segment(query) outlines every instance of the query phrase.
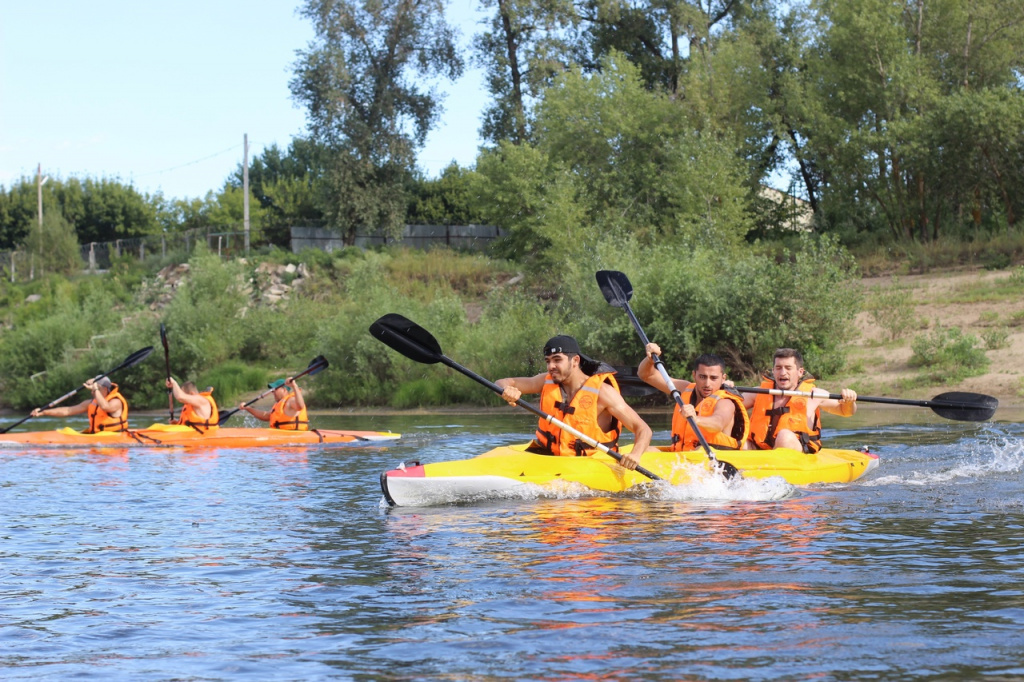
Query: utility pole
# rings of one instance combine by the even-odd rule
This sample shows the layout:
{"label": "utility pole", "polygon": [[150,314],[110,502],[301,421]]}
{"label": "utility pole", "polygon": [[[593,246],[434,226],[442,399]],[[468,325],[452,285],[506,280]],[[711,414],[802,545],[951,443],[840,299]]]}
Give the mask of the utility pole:
{"label": "utility pole", "polygon": [[243,138],[244,145],[243,176],[243,210],[244,232],[244,248],[246,257],[249,257],[250,242],[249,188],[248,165],[248,142],[246,133]]}
{"label": "utility pole", "polygon": [[43,178],[41,174],[41,163],[39,163],[37,167],[37,209],[38,223],[41,229],[43,222],[42,194],[41,189],[43,184],[48,180],[49,177]]}
{"label": "utility pole", "polygon": [[[42,232],[43,218],[42,195],[42,186],[48,179],[48,177],[43,177],[41,173],[41,162],[37,166],[37,211],[39,231],[39,245],[41,261],[42,263],[43,236]],[[30,264],[29,279],[34,281],[34,253],[30,253]]]}

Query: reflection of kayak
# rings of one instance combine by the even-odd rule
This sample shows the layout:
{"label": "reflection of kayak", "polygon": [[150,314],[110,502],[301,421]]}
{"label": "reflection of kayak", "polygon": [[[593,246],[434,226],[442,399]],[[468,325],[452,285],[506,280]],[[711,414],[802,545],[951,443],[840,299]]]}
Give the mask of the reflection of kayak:
{"label": "reflection of kayak", "polygon": [[272,446],[310,445],[340,443],[370,443],[394,440],[400,438],[400,434],[386,432],[315,429],[307,431],[292,431],[264,428],[220,428],[209,434],[201,434],[187,426],[154,424],[144,429],[118,433],[85,434],[69,428],[49,431],[15,433],[0,435],[0,448],[43,446],[73,447],[77,446],[108,447],[198,446],[207,447],[236,447],[240,448]]}
{"label": "reflection of kayak", "polygon": [[[384,472],[381,476],[381,485],[386,499],[392,506],[422,506],[485,498],[506,493],[526,484],[549,486],[565,482],[574,483],[602,492],[622,492],[634,486],[652,482],[643,475],[622,469],[611,456],[600,453],[587,457],[557,457],[525,453],[526,444],[496,448],[475,458],[421,465],[417,463]],[[878,455],[858,451],[826,449],[810,455],[791,450],[780,450],[718,452],[719,458],[736,466],[745,478],[764,478],[779,476],[794,485],[851,482],[878,466]],[[707,466],[708,460],[702,451],[680,453],[661,451],[644,453],[640,465],[675,485],[691,482],[695,470],[693,465]]]}

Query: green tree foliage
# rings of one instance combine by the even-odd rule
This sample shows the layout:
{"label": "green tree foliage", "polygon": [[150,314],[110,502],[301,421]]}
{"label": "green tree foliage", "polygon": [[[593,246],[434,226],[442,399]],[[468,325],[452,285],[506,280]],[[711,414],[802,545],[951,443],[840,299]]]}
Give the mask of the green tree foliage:
{"label": "green tree foliage", "polygon": [[[816,31],[806,57],[806,86],[799,92],[813,104],[800,129],[815,177],[807,186],[820,192],[823,217],[829,226],[848,233],[864,229],[887,232],[892,239],[932,240],[947,232],[956,234],[965,223],[1014,224],[1020,215],[1009,188],[1022,178],[1010,158],[1019,158],[1021,105],[1020,75],[1024,60],[1024,12],[1018,2],[965,3],[954,0],[895,3],[879,0],[848,2],[821,0],[812,5]],[[969,125],[960,112],[977,108],[986,115],[972,119]],[[973,143],[980,145],[966,154],[947,149]]]}
{"label": "green tree foliage", "polygon": [[570,60],[571,37],[578,22],[578,16],[571,0],[482,0],[482,7],[493,12],[487,29],[474,38],[477,61],[485,68],[487,87],[493,99],[484,112],[481,136],[495,143],[505,140],[518,144],[528,140],[532,126],[531,101],[535,101],[557,73],[563,71]]}
{"label": "green tree foliage", "polygon": [[21,248],[33,256],[39,273],[50,272],[66,276],[76,273],[83,268],[80,247],[73,228],[63,216],[57,213],[44,213],[43,225],[31,228]]}
{"label": "green tree foliage", "polygon": [[456,48],[453,31],[444,20],[443,1],[387,0],[378,3],[361,0],[307,0],[301,12],[313,22],[315,37],[308,50],[300,51],[291,85],[292,95],[307,108],[311,138],[324,153],[322,185],[318,203],[329,225],[340,229],[350,244],[358,228],[394,233],[401,231],[406,212],[405,184],[414,166],[414,151],[421,146],[439,111],[438,96],[426,86],[436,76],[455,78],[461,74],[463,64]]}
{"label": "green tree foliage", "polygon": [[[153,234],[161,228],[157,218],[159,199],[141,194],[133,187],[111,179],[84,179],[72,178],[65,180],[51,178],[42,187],[43,209],[44,220],[49,213],[56,213],[72,226],[79,243],[102,242]],[[37,187],[35,178],[23,178],[8,189],[0,189],[0,248],[11,248],[25,240],[32,225],[38,224]]]}
{"label": "green tree foliage", "polygon": [[772,353],[779,347],[800,347],[811,372],[821,377],[840,370],[845,361],[844,341],[860,305],[860,293],[851,284],[857,273],[853,260],[834,238],[803,236],[792,251],[783,252],[776,260],[754,248],[730,255],[705,244],[691,247],[668,243],[651,248],[632,238],[603,239],[588,257],[566,266],[559,308],[577,319],[579,337],[597,354],[617,363],[637,365],[644,351],[625,313],[607,304],[594,282],[594,272],[601,269],[622,270],[629,278],[635,291],[631,305],[651,340],[660,344],[674,372],[685,376],[687,363],[700,353],[714,352],[726,359],[733,374],[750,375],[770,367]]}
{"label": "green tree foliage", "polygon": [[[295,137],[284,152],[276,144],[266,148],[251,161],[249,172],[250,190],[263,210],[262,225],[264,234],[270,242],[280,246],[287,246],[290,236],[289,227],[294,226],[318,226],[324,224],[324,214],[319,204],[319,197],[324,191],[322,187],[322,153],[318,146],[312,141],[302,137]],[[243,182],[241,164],[229,182],[233,186],[241,189]]]}
{"label": "green tree foliage", "polygon": [[560,76],[539,103],[534,144],[515,147],[504,143],[478,159],[478,199],[487,221],[510,230],[512,236],[506,247],[508,254],[544,267],[574,256],[603,234],[632,234],[647,244],[659,239],[714,242],[730,252],[751,226],[743,202],[740,167],[731,149],[713,136],[699,135],[684,109],[664,94],[646,89],[638,69],[619,55],[612,55],[602,71],[588,76],[575,70]]}
{"label": "green tree foliage", "polygon": [[411,201],[406,220],[410,224],[463,225],[483,223],[483,218],[475,208],[472,195],[473,173],[454,162],[442,171],[440,177],[433,179],[414,178],[410,192]]}

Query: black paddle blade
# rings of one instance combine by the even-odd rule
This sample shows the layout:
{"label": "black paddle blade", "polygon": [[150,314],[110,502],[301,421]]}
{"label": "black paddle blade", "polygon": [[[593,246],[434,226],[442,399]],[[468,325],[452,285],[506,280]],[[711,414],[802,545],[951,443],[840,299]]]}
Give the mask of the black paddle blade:
{"label": "black paddle blade", "polygon": [[398,352],[415,361],[426,364],[433,364],[441,361],[443,353],[436,339],[423,328],[399,314],[392,313],[381,317],[370,326],[369,330],[371,335]]}
{"label": "black paddle blade", "polygon": [[632,286],[627,276],[623,273],[616,271],[603,270],[596,273],[596,278],[600,289],[607,302],[613,306],[623,308],[625,307],[632,296],[633,290]]}
{"label": "black paddle blade", "polygon": [[329,363],[325,357],[321,355],[313,359],[309,364],[307,368],[303,373],[304,375],[311,376],[320,372],[329,367]]}
{"label": "black paddle blade", "polygon": [[998,399],[988,395],[965,392],[948,392],[936,396],[928,402],[928,406],[938,415],[951,420],[975,422],[986,421],[993,416],[999,404]]}
{"label": "black paddle blade", "polygon": [[615,372],[615,378],[619,385],[621,395],[628,397],[639,397],[663,393],[660,390],[647,383],[637,376],[636,372],[636,368],[628,366],[614,366]]}
{"label": "black paddle blade", "polygon": [[128,368],[137,364],[148,357],[153,352],[154,347],[150,346],[137,351],[124,360],[120,365],[106,373],[106,376],[122,369]]}
{"label": "black paddle blade", "polygon": [[162,344],[165,352],[169,350],[165,324],[161,322],[160,327],[160,335]]}

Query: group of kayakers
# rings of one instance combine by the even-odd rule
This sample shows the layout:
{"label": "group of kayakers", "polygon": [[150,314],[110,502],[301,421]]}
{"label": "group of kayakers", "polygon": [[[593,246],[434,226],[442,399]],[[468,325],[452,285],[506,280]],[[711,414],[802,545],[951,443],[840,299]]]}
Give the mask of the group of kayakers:
{"label": "group of kayakers", "polygon": [[[716,450],[789,448],[811,454],[821,448],[820,411],[843,416],[852,416],[856,411],[857,393],[843,388],[840,399],[761,393],[739,393],[727,379],[725,363],[718,355],[702,354],[694,360],[691,381],[671,378],[671,387],[657,370],[651,355],[661,356],[660,346],[650,342],[645,348],[646,356],[636,371],[639,378],[665,393],[680,392],[682,406],[676,405],[672,421],[671,448],[677,451],[698,450],[704,446],[690,424],[695,423],[703,439]],[[635,443],[631,453],[622,455],[621,464],[634,470],[651,442],[652,429],[622,398],[613,368],[583,355],[574,337],[561,335],[548,340],[543,349],[547,372],[530,377],[508,377],[494,383],[503,389],[502,398],[514,406],[522,394],[539,394],[542,411],[611,449],[616,449],[623,426],[634,434]],[[771,376],[764,376],[760,388],[803,393],[814,392],[814,377],[805,371],[801,352],[790,348],[779,348],[774,354]],[[573,456],[592,454],[595,450],[576,436],[541,419],[529,451],[552,455]]]}
{"label": "group of kayakers", "polygon": [[[45,416],[64,417],[87,414],[89,419],[89,426],[85,433],[114,432],[127,432],[129,407],[127,401],[118,388],[107,376],[96,380],[87,380],[83,387],[90,392],[91,396],[77,405],[65,407],[39,408],[32,411],[31,417]],[[275,403],[269,411],[256,410],[245,403],[240,404],[238,409],[245,411],[276,429],[300,431],[308,430],[309,419],[302,392],[292,376],[272,382],[267,387],[273,391]],[[188,381],[180,384],[173,378],[167,378],[166,385],[172,395],[182,406],[181,414],[174,423],[193,428],[202,434],[219,428],[220,413],[211,389],[200,391],[194,382]]]}

